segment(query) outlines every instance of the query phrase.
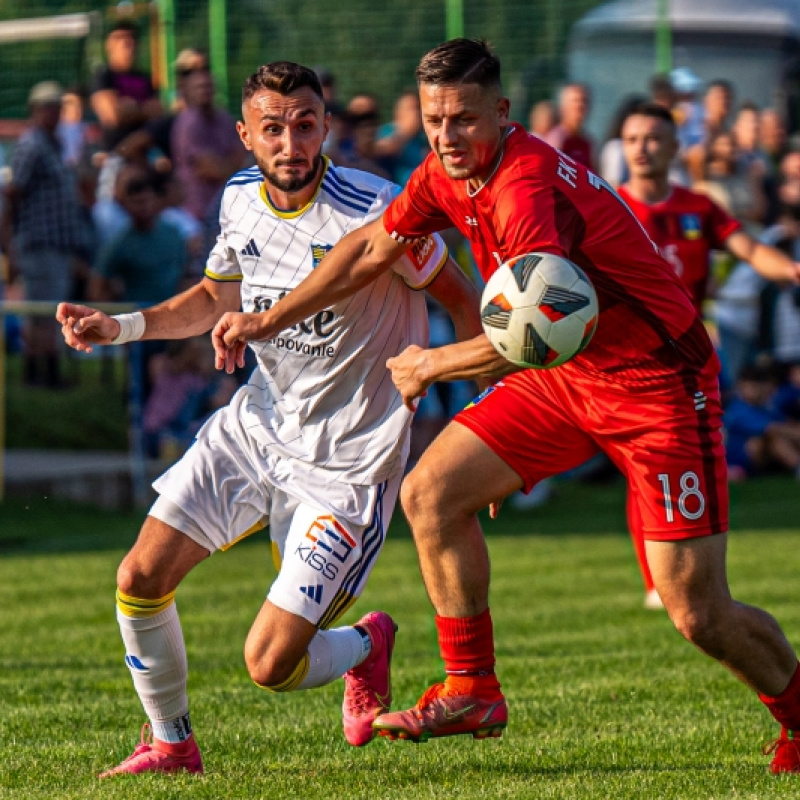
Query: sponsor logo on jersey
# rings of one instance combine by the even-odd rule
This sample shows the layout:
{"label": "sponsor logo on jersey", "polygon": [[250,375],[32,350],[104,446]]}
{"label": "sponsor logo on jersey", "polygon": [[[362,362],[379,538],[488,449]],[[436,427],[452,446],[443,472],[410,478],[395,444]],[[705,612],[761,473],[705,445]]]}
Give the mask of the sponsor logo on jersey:
{"label": "sponsor logo on jersey", "polygon": [[254,240],[251,238],[245,247],[240,251],[242,255],[246,255],[256,257],[260,257],[260,252]]}
{"label": "sponsor logo on jersey", "polygon": [[329,580],[335,580],[339,571],[339,566],[336,562],[343,565],[347,560],[357,544],[350,534],[336,521],[334,517],[328,515],[316,518],[305,535],[305,541],[296,548],[295,553],[305,564],[321,574],[325,578]]}
{"label": "sponsor logo on jersey", "polygon": [[415,242],[407,252],[407,255],[413,263],[415,269],[420,270],[430,255],[435,245],[434,240],[430,237],[426,237]]}
{"label": "sponsor logo on jersey", "polygon": [[[322,341],[307,341],[301,338],[279,336],[267,342],[273,346],[291,352],[314,357],[331,357],[335,355],[336,349],[324,341],[334,335],[336,314],[329,309],[324,309],[309,319],[292,326],[290,330],[298,332]],[[253,311],[258,314],[271,308],[275,301],[269,297],[260,295],[253,298]],[[284,291],[277,297],[278,302],[288,293]]]}
{"label": "sponsor logo on jersey", "polygon": [[699,239],[702,235],[701,225],[699,216],[695,214],[680,214],[680,223],[684,238],[692,240]]}
{"label": "sponsor logo on jersey", "polygon": [[478,219],[474,217],[468,216],[466,216],[465,219],[466,224],[472,227],[477,227],[478,225]]}
{"label": "sponsor logo on jersey", "polygon": [[319,584],[314,585],[304,586],[300,587],[300,592],[304,594],[318,604],[321,604],[323,591],[323,585]]}
{"label": "sponsor logo on jersey", "polygon": [[312,243],[310,244],[312,256],[313,268],[317,267],[325,255],[332,249],[332,245]]}

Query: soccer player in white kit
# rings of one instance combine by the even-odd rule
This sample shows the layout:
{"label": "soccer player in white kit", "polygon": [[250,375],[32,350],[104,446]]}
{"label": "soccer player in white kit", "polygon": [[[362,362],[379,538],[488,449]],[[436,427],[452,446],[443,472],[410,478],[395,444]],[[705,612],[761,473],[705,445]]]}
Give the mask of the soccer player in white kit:
{"label": "soccer player in white kit", "polygon": [[[479,334],[477,291],[452,261],[439,237],[427,238],[378,280],[271,340],[251,343],[258,364],[248,384],[208,420],[183,458],[153,483],[159,495],[117,574],[117,615],[133,682],[150,722],[132,756],[101,775],[204,770],[189,718],[186,651],[173,595],[182,579],[198,562],[268,525],[279,572],[248,635],[243,656],[254,683],[275,693],[326,685],[344,674],[343,727],[348,742],[359,747],[373,738],[372,721],[390,702],[389,668],[396,627],[387,613],[371,611],[352,627],[329,628],[359,597],[384,540],[406,460],[411,415],[392,383],[385,361],[412,345],[426,346],[427,330],[423,286],[447,308],[462,339]],[[57,313],[66,342],[77,350],[141,339],[176,339],[207,332],[226,311],[263,312],[307,276],[342,235],[379,217],[399,188],[368,173],[335,167],[320,151],[329,126],[316,73],[291,61],[264,65],[244,83],[240,137],[258,164],[235,175],[225,188],[220,215],[221,233],[209,257],[203,280],[186,292],[139,313],[111,316],[84,306],[60,303]],[[240,349],[234,359],[217,360],[217,367],[231,370],[244,356]]]}

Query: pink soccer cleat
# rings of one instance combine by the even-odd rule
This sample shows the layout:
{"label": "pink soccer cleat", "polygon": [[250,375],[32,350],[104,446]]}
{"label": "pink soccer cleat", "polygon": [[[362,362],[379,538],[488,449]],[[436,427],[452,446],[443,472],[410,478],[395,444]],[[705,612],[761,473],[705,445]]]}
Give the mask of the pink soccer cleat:
{"label": "pink soccer cleat", "polygon": [[344,736],[352,746],[363,746],[374,738],[375,732],[372,728],[372,722],[381,713],[389,709],[391,701],[390,665],[397,626],[389,615],[383,612],[370,612],[354,625],[366,631],[371,641],[371,650],[366,660],[343,675],[345,682],[345,690],[342,709]]}
{"label": "pink soccer cleat", "polygon": [[775,774],[786,773],[800,773],[800,742],[794,738],[795,733],[782,727],[780,737],[762,748],[765,755],[775,754],[770,764],[770,771]]}
{"label": "pink soccer cleat", "polygon": [[184,756],[176,756],[158,749],[153,744],[153,738],[149,723],[145,723],[142,728],[140,742],[136,747],[132,755],[115,767],[102,773],[98,777],[102,779],[123,774],[136,774],[146,772],[153,772],[170,773],[184,771],[191,773],[203,773],[203,765],[200,751],[193,737],[190,741],[193,747],[190,753]]}
{"label": "pink soccer cleat", "polygon": [[470,734],[476,739],[499,738],[507,724],[508,714],[505,699],[499,691],[491,699],[468,694],[457,693],[449,690],[446,683],[432,685],[423,695],[415,706],[405,711],[380,714],[372,725],[379,735],[392,739],[401,739],[424,743],[428,738],[466,734]]}

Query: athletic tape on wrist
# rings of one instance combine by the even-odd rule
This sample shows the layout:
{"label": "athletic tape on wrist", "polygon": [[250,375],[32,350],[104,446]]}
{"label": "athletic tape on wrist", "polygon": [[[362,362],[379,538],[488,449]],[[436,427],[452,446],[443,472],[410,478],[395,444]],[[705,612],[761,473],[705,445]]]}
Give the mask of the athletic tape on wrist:
{"label": "athletic tape on wrist", "polygon": [[137,312],[115,315],[111,316],[120,324],[120,332],[110,343],[115,345],[122,344],[129,342],[140,340],[144,334],[146,325],[144,316],[142,312]]}

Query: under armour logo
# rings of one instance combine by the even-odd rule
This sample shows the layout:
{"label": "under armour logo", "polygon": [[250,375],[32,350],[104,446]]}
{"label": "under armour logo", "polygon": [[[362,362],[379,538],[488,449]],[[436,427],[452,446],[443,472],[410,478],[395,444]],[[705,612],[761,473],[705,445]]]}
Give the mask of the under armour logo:
{"label": "under armour logo", "polygon": [[251,239],[247,244],[240,252],[244,255],[259,257],[260,253],[253,239]]}
{"label": "under armour logo", "polygon": [[478,222],[477,218],[468,216],[466,216],[466,224],[472,226],[478,226]]}

